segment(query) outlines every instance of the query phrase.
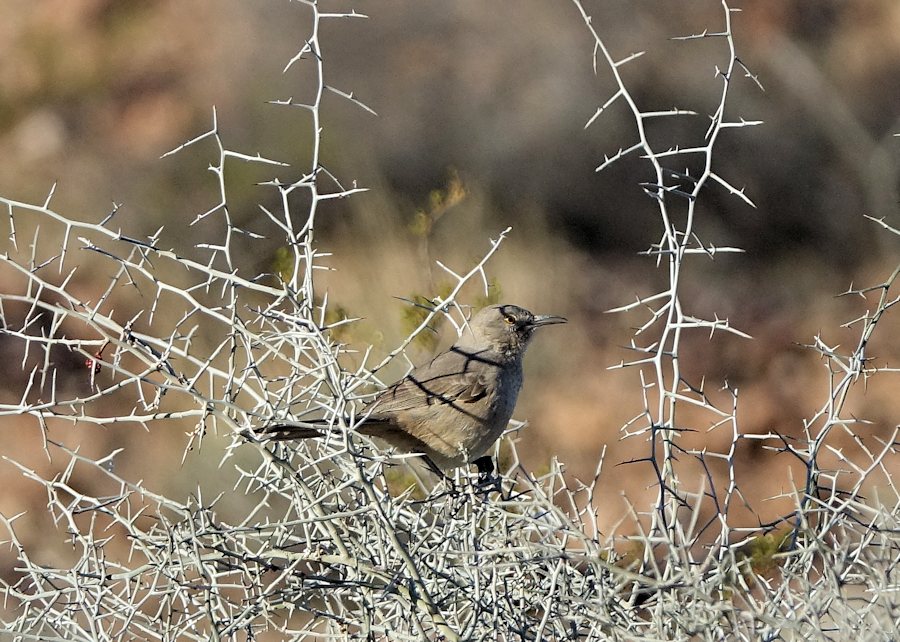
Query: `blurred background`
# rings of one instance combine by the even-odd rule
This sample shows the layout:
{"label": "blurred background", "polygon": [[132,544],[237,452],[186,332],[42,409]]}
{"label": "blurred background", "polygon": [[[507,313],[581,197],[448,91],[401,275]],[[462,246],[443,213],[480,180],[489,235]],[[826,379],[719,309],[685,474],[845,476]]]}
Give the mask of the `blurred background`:
{"label": "blurred background", "polygon": [[[668,276],[639,254],[662,234],[655,207],[639,187],[649,168],[634,157],[595,174],[604,157],[634,143],[633,122],[620,104],[584,127],[613,91],[608,69],[591,70],[592,42],[574,5],[536,0],[446,0],[440,3],[365,1],[351,4],[370,19],[327,21],[321,32],[328,84],[364,102],[377,116],[330,92],[324,97],[322,162],[348,186],[354,180],[370,192],[324,206],[318,235],[320,250],[333,253],[320,287],[337,310],[360,318],[340,339],[383,356],[411,329],[405,304],[395,298],[440,293],[449,281],[434,260],[466,271],[507,225],[514,229],[489,266],[492,298],[568,317],[571,323],[542,332],[528,354],[526,386],[515,416],[528,421],[519,443],[527,467],[539,472],[556,455],[574,477],[590,476],[605,445],[611,523],[621,512],[620,491],[638,504],[655,493],[647,464],[613,467],[646,453],[641,439],[620,441],[620,427],[643,410],[637,371],[608,369],[631,355],[624,348],[645,316],[605,312],[657,290]],[[725,380],[740,391],[739,419],[743,432],[796,434],[828,397],[828,370],[814,352],[800,347],[820,332],[829,345],[854,346],[854,331],[838,327],[872,306],[860,297],[835,297],[849,287],[882,283],[900,259],[899,240],[863,217],[868,214],[897,227],[900,102],[900,4],[893,0],[735,0],[734,28],[739,57],[765,88],[743,78],[731,90],[727,111],[731,119],[763,120],[762,126],[722,132],[713,169],[753,199],[756,209],[710,184],[698,205],[698,233],[707,244],[740,246],[746,253],[689,262],[682,299],[693,315],[726,318],[755,339],[688,335],[681,364],[688,376],[715,389]],[[303,45],[311,16],[300,4],[258,0],[0,0],[0,194],[29,203],[42,202],[55,182],[54,209],[71,217],[99,221],[117,201],[119,224],[134,238],[165,226],[160,244],[186,253],[193,244],[211,240],[207,226],[188,224],[217,202],[216,182],[205,168],[219,158],[211,142],[161,160],[160,155],[210,128],[215,104],[222,137],[231,150],[279,159],[303,169],[309,160],[310,120],[302,111],[273,106],[267,100],[309,99],[309,67],[282,68]],[[597,29],[617,58],[645,49],[646,55],[622,69],[634,97],[644,109],[693,108],[700,116],[670,121],[649,133],[659,147],[701,141],[722,86],[714,71],[728,62],[723,40],[672,42],[671,37],[722,29],[721,3],[609,0],[585,3]],[[216,469],[217,452],[178,474],[187,426],[151,434],[106,428],[102,440],[141,452],[133,465],[150,487],[176,496],[193,491],[197,478]],[[276,271],[282,241],[266,223],[257,204],[274,207],[269,168],[228,165],[229,208],[238,225],[268,235],[237,259],[248,275]],[[758,499],[776,495],[790,486],[795,462],[746,442],[738,458],[743,490]],[[884,436],[900,415],[897,381],[882,377],[850,400],[853,412],[872,421],[870,437]],[[16,513],[32,488],[12,466],[3,464],[0,511]],[[898,365],[897,320],[889,315],[871,350],[880,365]],[[707,434],[701,422],[691,443],[723,449],[731,434]],[[450,339],[418,342],[409,353],[421,364]],[[6,446],[6,454],[22,459],[37,443],[32,434]],[[472,289],[466,293],[473,304],[484,294]],[[10,365],[6,377],[25,376]],[[769,503],[770,516],[785,508]]]}

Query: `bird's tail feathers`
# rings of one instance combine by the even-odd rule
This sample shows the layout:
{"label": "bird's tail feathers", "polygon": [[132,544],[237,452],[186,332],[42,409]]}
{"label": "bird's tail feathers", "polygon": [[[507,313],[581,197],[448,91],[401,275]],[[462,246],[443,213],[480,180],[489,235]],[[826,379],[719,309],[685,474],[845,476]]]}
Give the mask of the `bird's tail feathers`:
{"label": "bird's tail feathers", "polygon": [[[245,431],[246,436],[260,438],[264,440],[284,441],[289,440],[315,438],[321,438],[336,427],[324,420],[315,420],[300,422],[289,422],[259,427],[251,435],[250,431]],[[377,418],[367,418],[358,428],[358,433],[372,437],[389,438],[401,430],[390,422]]]}
{"label": "bird's tail feathers", "polygon": [[256,429],[255,433],[257,437],[267,440],[280,441],[323,437],[328,428],[328,423],[324,421],[319,422],[296,422],[265,426]]}

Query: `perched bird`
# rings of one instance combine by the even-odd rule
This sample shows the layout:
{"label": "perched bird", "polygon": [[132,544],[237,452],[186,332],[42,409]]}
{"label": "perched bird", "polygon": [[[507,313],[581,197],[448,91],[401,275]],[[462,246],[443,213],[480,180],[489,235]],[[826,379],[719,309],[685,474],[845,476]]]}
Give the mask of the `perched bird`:
{"label": "perched bird", "polygon": [[[402,452],[422,454],[431,467],[438,472],[475,462],[481,474],[486,475],[493,471],[493,462],[486,453],[505,430],[512,415],[523,381],[522,361],[526,349],[536,329],[546,325],[564,323],[567,319],[551,315],[536,315],[516,305],[493,305],[483,309],[472,317],[457,342],[426,365],[413,369],[407,376],[379,394],[366,409],[366,417],[358,427],[360,433],[385,440]],[[265,427],[260,431],[264,437],[280,440],[321,437],[324,424],[306,422],[301,425],[284,424]]]}

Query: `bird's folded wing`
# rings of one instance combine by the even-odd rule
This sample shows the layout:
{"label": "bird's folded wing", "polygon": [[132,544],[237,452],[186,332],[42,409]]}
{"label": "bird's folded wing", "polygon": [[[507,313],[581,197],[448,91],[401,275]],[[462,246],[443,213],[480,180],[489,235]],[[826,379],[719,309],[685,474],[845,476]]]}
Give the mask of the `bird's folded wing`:
{"label": "bird's folded wing", "polygon": [[412,374],[384,392],[379,396],[373,408],[375,417],[406,411],[426,410],[431,406],[439,404],[461,405],[474,403],[492,394],[494,385],[484,372],[467,372],[438,373],[426,371]]}

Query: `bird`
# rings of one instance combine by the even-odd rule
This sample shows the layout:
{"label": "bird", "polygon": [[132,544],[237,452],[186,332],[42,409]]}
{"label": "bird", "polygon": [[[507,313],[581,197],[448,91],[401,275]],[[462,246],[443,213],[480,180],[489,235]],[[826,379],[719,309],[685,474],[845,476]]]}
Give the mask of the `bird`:
{"label": "bird", "polygon": [[[473,463],[477,465],[480,477],[488,477],[494,470],[492,459],[486,454],[505,430],[512,416],[523,381],[523,357],[535,331],[544,326],[566,323],[567,319],[554,315],[537,315],[517,305],[503,304],[485,307],[470,318],[457,341],[427,364],[413,369],[401,380],[379,393],[365,409],[365,416],[355,430],[362,434],[382,439],[401,452],[421,455],[432,470],[439,474]],[[322,422],[285,423],[263,427],[259,432],[266,438],[279,441],[323,437],[329,424]]]}

